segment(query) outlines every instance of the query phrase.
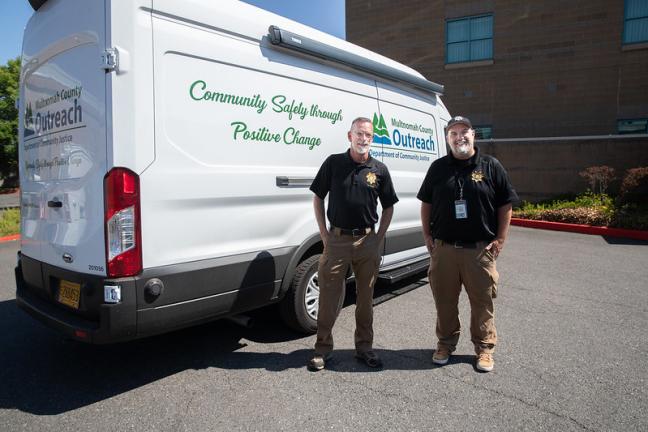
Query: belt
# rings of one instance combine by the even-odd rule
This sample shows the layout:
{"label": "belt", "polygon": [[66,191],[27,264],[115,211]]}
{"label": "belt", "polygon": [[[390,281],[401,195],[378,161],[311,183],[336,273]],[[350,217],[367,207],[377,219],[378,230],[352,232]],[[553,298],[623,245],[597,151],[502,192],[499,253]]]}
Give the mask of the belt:
{"label": "belt", "polygon": [[479,242],[475,242],[456,240],[441,240],[442,245],[449,245],[454,247],[455,248],[462,248],[473,249],[477,248],[477,243],[481,243]]}
{"label": "belt", "polygon": [[343,235],[358,236],[362,236],[368,234],[373,231],[374,227],[360,228],[348,229],[333,227],[331,227],[330,232],[336,235]]}

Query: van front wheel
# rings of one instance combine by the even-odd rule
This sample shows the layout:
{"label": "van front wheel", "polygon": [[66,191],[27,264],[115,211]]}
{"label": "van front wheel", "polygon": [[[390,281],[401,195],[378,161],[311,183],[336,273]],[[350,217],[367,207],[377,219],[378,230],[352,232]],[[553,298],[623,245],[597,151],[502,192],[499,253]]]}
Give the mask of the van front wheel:
{"label": "van front wheel", "polygon": [[[317,254],[306,259],[297,266],[289,289],[281,303],[280,307],[282,318],[287,325],[298,331],[310,334],[315,333],[317,329],[317,318],[319,306],[319,298],[320,290],[318,276],[317,272],[318,268],[319,259],[321,255]],[[342,307],[344,300],[344,293],[342,294],[338,308],[338,312]]]}

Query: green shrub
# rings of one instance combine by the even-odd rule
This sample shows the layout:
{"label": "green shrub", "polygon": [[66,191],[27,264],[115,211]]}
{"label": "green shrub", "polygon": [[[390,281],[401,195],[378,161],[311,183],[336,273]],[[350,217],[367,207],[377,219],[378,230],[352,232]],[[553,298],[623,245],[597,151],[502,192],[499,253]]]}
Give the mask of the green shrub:
{"label": "green shrub", "polygon": [[519,210],[523,212],[534,212],[548,210],[570,209],[584,207],[604,207],[609,208],[613,206],[613,199],[606,194],[595,194],[591,192],[587,192],[572,199],[559,200],[555,200],[548,202],[534,204],[524,201]]}
{"label": "green shrub", "polygon": [[609,185],[615,178],[615,170],[608,166],[605,165],[601,166],[595,166],[589,167],[579,173],[579,175],[587,181],[590,187],[590,191],[595,192],[597,191],[601,194],[605,194]]}
{"label": "green shrub", "polygon": [[[520,208],[513,210],[513,217],[527,219],[614,227],[629,229],[648,230],[648,167],[641,167],[627,170],[622,181],[619,197],[615,200],[605,193],[595,193],[590,191],[574,197],[568,197],[547,202],[535,203],[523,202]],[[614,170],[605,166],[591,167],[579,174],[587,179],[591,187],[605,190],[610,182],[614,179]]]}
{"label": "green shrub", "polygon": [[591,225],[596,226],[606,226],[629,229],[648,230],[648,200],[641,203],[635,203],[615,204],[612,198],[604,194],[594,194],[589,192],[569,200],[557,200],[546,203],[532,204],[524,201],[521,207],[513,212],[514,217],[526,219]]}
{"label": "green shrub", "polygon": [[622,182],[619,197],[619,203],[622,205],[628,203],[644,204],[648,202],[648,167],[641,167],[627,170]]}
{"label": "green shrub", "polygon": [[20,232],[20,213],[19,209],[8,209],[0,212],[0,236],[5,236],[17,234]]}
{"label": "green shrub", "polygon": [[613,199],[606,194],[595,194],[591,192],[587,193],[580,195],[571,200],[556,200],[546,203],[531,204],[525,201],[519,209],[514,211],[514,217],[535,220],[593,225],[598,226],[608,226],[614,218],[615,210]]}
{"label": "green shrub", "polygon": [[643,230],[648,230],[648,204],[644,204],[628,203],[630,204],[625,204],[618,207],[611,222],[610,226],[621,228]]}

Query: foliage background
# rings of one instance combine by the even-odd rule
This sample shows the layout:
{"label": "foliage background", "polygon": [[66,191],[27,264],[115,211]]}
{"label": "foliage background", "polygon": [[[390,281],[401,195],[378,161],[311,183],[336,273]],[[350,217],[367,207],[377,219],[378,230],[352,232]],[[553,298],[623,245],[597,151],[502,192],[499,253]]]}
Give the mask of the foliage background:
{"label": "foliage background", "polygon": [[3,187],[14,187],[18,185],[18,157],[17,153],[18,145],[18,112],[16,108],[16,102],[19,92],[20,61],[17,57],[16,59],[8,61],[6,65],[0,66],[0,179],[4,180]]}

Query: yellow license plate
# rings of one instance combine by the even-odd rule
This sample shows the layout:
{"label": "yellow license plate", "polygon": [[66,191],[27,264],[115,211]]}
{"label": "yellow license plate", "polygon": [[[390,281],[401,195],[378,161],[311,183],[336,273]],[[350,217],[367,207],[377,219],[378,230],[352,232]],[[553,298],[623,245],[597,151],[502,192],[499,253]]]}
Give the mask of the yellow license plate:
{"label": "yellow license plate", "polygon": [[81,289],[81,285],[77,283],[70,282],[65,280],[61,280],[59,285],[58,300],[59,302],[75,309],[79,308],[80,293]]}

